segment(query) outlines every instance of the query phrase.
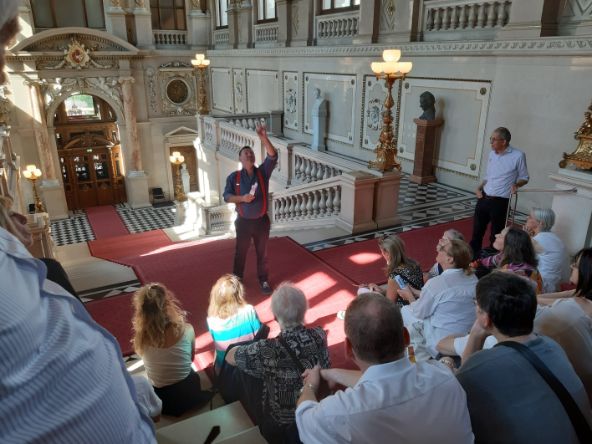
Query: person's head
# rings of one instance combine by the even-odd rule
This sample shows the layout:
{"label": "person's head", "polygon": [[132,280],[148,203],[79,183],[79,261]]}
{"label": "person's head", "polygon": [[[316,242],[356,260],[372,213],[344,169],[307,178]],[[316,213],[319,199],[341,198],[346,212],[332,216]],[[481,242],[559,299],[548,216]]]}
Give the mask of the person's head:
{"label": "person's head", "polygon": [[27,247],[31,246],[33,243],[33,239],[32,234],[28,225],[28,220],[26,216],[17,212],[11,210],[13,202],[12,199],[7,196],[0,196],[0,227],[5,229],[16,237]]}
{"label": "person's head", "polygon": [[239,152],[239,160],[243,168],[248,170],[252,169],[255,163],[255,155],[253,149],[249,146],[243,146]]}
{"label": "person's head", "polygon": [[430,92],[428,91],[424,91],[420,96],[419,100],[421,109],[425,111],[429,109],[433,109],[435,105],[435,99],[434,95]]}
{"label": "person's head", "polygon": [[293,284],[289,282],[284,282],[278,286],[271,296],[271,309],[282,330],[299,326],[303,324],[305,314],[308,308],[308,303],[303,292]]}
{"label": "person's head", "polygon": [[512,264],[527,264],[533,267],[536,267],[538,263],[535,250],[530,236],[524,231],[520,229],[508,228],[503,240],[502,260],[501,265]]}
{"label": "person's head", "polygon": [[379,238],[378,242],[380,250],[387,264],[386,271],[389,276],[395,268],[401,265],[406,264],[411,262],[409,258],[406,258],[405,245],[402,239],[398,236],[393,234]]}
{"label": "person's head", "polygon": [[0,0],[0,85],[4,84],[7,80],[4,72],[5,58],[5,49],[17,32],[19,28],[18,21],[18,8],[19,0]]}
{"label": "person's head", "polygon": [[134,337],[132,342],[137,353],[141,354],[146,347],[162,347],[165,342],[165,332],[167,328],[171,329],[175,337],[180,336],[184,330],[185,322],[185,312],[180,308],[178,300],[174,296],[164,285],[157,283],[153,283],[144,286],[135,293],[133,299],[134,314],[133,321]]}
{"label": "person's head", "polygon": [[496,271],[480,279],[476,288],[476,307],[477,317],[482,326],[490,331],[492,326],[505,336],[512,337],[527,335],[532,332],[534,319],[537,307],[537,301],[534,287],[527,279],[513,274]]}
{"label": "person's head", "polygon": [[511,138],[511,133],[507,128],[503,127],[499,127],[494,130],[490,138],[491,148],[497,153],[503,152],[509,145]]}
{"label": "person's head", "polygon": [[459,240],[451,240],[447,243],[442,245],[438,250],[436,261],[441,265],[443,269],[463,269],[467,275],[473,274],[470,265],[472,258],[472,251],[470,246],[466,242]]}
{"label": "person's head", "polygon": [[465,241],[464,235],[459,231],[455,229],[449,229],[444,232],[442,236],[439,240],[437,246],[437,250],[443,245],[447,244],[451,240],[458,240]]}
{"label": "person's head", "polygon": [[576,285],[575,295],[592,300],[592,248],[584,248],[576,253],[571,269],[570,282]]}
{"label": "person's head", "polygon": [[224,319],[229,317],[237,313],[238,309],[246,304],[244,296],[244,288],[240,280],[237,276],[230,274],[225,274],[217,280],[211,290],[208,311],[208,316],[217,317]]}
{"label": "person's head", "polygon": [[353,299],[346,310],[344,328],[346,336],[346,351],[355,360],[360,360],[370,364],[380,364],[395,361],[403,356],[406,347],[409,343],[409,335],[403,324],[401,313],[396,304],[379,293],[370,292],[364,293]]}
{"label": "person's head", "polygon": [[525,226],[527,231],[533,232],[535,235],[541,232],[547,232],[551,230],[555,222],[555,214],[553,210],[549,208],[538,208],[534,207],[531,211],[527,218]]}

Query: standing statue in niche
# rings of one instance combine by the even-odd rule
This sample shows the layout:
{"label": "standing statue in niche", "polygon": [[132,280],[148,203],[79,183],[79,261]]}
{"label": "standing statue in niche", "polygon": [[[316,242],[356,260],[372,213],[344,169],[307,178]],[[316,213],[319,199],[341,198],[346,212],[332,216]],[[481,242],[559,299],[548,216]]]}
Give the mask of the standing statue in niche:
{"label": "standing statue in niche", "polygon": [[421,120],[434,120],[436,111],[435,110],[435,98],[433,94],[428,91],[424,91],[420,96],[420,106],[424,113],[418,118]]}
{"label": "standing statue in niche", "polygon": [[312,132],[312,138],[311,149],[318,151],[322,151],[326,150],[326,143],[328,120],[329,113],[328,110],[328,101],[323,98],[321,90],[318,88],[314,88],[314,98],[315,100],[312,106],[311,118]]}
{"label": "standing statue in niche", "polygon": [[183,163],[180,170],[183,187],[184,193],[187,194],[190,192],[190,175],[187,169],[187,167],[186,163]]}

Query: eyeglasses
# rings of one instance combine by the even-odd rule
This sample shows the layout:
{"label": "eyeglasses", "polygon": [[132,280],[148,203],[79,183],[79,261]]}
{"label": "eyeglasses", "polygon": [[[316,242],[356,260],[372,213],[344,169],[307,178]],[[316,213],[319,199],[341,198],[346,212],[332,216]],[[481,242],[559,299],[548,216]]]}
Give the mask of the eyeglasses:
{"label": "eyeglasses", "polygon": [[499,138],[490,137],[490,143],[493,143],[497,141],[501,141],[505,139]]}

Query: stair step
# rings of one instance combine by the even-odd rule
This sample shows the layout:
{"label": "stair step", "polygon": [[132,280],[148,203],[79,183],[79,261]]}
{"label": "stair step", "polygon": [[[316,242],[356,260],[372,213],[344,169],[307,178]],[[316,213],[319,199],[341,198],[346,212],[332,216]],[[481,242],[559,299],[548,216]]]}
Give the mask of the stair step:
{"label": "stair step", "polygon": [[254,425],[254,427],[232,436],[224,439],[214,441],[218,444],[266,444],[267,442],[263,436],[261,435],[258,427]]}

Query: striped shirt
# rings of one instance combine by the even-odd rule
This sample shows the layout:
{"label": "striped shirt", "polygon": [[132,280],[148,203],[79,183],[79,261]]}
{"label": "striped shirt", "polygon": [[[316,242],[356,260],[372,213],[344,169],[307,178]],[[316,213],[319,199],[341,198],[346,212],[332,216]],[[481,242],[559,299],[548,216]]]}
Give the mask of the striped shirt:
{"label": "striped shirt", "polygon": [[253,340],[261,325],[256,312],[252,305],[245,305],[239,309],[236,314],[224,319],[217,317],[207,317],[208,328],[213,339],[216,353],[215,365],[218,369],[222,364],[226,350],[230,345],[239,342]]}
{"label": "striped shirt", "polygon": [[153,424],[149,417],[140,411],[134,385],[121,358],[121,351],[113,336],[93,321],[79,301],[56,284],[46,279],[46,268],[41,261],[35,260],[18,240],[0,227],[0,349],[0,443],[42,442],[46,443],[77,444],[85,442],[122,443],[155,443]]}

